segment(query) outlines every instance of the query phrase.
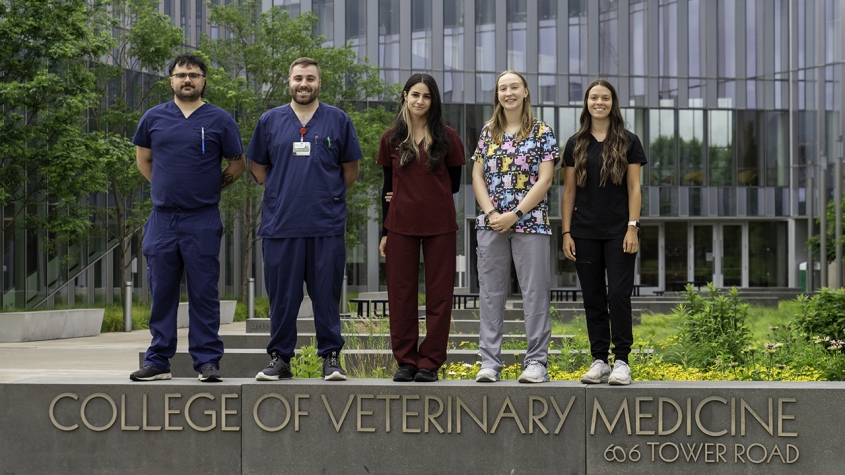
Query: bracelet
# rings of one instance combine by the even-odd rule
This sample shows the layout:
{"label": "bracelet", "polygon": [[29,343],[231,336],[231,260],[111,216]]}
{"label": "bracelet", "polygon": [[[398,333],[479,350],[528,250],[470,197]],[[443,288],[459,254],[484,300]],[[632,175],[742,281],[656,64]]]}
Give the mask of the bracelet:
{"label": "bracelet", "polygon": [[567,232],[563,232],[562,235],[571,234],[571,231],[565,231]]}

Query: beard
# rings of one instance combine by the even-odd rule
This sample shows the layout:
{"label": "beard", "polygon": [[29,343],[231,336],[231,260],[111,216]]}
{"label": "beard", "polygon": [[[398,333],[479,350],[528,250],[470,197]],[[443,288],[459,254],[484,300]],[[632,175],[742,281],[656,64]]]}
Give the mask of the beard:
{"label": "beard", "polygon": [[175,96],[183,101],[190,102],[200,100],[203,90],[195,85],[192,85],[190,89],[185,89],[184,85],[173,90]]}
{"label": "beard", "polygon": [[[289,92],[293,101],[301,105],[308,105],[314,102],[318,98],[320,90],[319,86],[312,88],[306,86],[302,86],[297,89],[290,87]],[[300,90],[302,93],[306,93],[307,89],[307,94],[300,97]]]}

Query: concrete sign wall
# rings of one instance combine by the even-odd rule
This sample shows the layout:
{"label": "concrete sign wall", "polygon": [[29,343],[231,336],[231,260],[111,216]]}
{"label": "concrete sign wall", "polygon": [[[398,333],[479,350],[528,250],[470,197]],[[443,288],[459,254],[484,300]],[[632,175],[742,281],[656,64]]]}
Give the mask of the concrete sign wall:
{"label": "concrete sign wall", "polygon": [[387,380],[350,380],[339,384],[307,379],[267,383],[232,378],[221,384],[203,384],[189,378],[149,383],[39,378],[0,383],[0,473],[64,473],[189,474],[193,473],[370,474],[688,474],[762,474],[839,472],[843,445],[837,429],[845,423],[845,408],[841,407],[845,383],[730,383],[636,382],[629,387],[585,386],[570,381],[526,386],[513,382],[486,384],[462,381],[443,381],[432,384],[400,384]]}

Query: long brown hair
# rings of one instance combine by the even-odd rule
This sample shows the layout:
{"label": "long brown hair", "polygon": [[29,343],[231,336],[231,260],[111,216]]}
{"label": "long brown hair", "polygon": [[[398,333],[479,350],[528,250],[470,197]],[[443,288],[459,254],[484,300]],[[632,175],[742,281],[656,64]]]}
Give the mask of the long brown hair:
{"label": "long brown hair", "polygon": [[506,121],[504,109],[498,99],[498,84],[500,79],[507,74],[513,74],[519,77],[527,93],[523,105],[520,130],[516,134],[514,138],[517,142],[525,139],[529,136],[534,125],[535,119],[531,106],[530,95],[526,79],[519,73],[513,70],[506,70],[497,77],[494,93],[494,109],[492,117],[489,123],[489,132],[493,142],[498,145],[502,144]]}
{"label": "long brown hair", "polygon": [[428,87],[431,97],[431,104],[426,116],[424,146],[428,157],[427,170],[435,170],[444,159],[449,145],[448,135],[442,116],[442,107],[439,89],[433,77],[427,74],[418,74],[411,75],[405,84],[399,103],[399,107],[388,137],[390,144],[396,144],[399,151],[399,168],[403,167],[419,157],[418,148],[410,128],[411,120],[405,96],[414,85],[421,83]]}
{"label": "long brown hair", "polygon": [[608,177],[614,185],[622,185],[627,169],[627,160],[628,140],[625,130],[625,122],[620,109],[617,93],[612,84],[605,79],[600,78],[591,82],[586,90],[582,112],[580,116],[580,127],[575,136],[576,140],[573,153],[576,185],[580,187],[586,186],[586,164],[588,155],[587,150],[590,142],[592,119],[588,109],[588,100],[590,92],[595,86],[602,86],[608,89],[611,93],[612,104],[609,116],[610,124],[602,152],[602,164],[600,182],[600,186],[605,187]]}

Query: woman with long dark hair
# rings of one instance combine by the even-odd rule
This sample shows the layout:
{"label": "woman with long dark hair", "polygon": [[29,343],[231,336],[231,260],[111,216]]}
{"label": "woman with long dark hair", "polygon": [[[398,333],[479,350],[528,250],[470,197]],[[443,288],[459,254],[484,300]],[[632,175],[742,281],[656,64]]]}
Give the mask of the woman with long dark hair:
{"label": "woman with long dark hair", "polygon": [[555,164],[559,156],[558,145],[552,129],[533,115],[527,83],[524,77],[515,71],[505,71],[497,78],[492,119],[483,127],[473,159],[473,190],[481,211],[476,221],[480,309],[480,328],[479,335],[482,366],[476,377],[477,382],[494,382],[499,380],[502,368],[501,349],[503,318],[510,278],[509,266],[513,263],[522,293],[525,326],[528,345],[519,382],[540,383],[550,380],[547,368],[550,334],[550,239],[552,232],[548,217],[547,192],[552,182]]}
{"label": "woman with long dark hair", "polygon": [[[377,161],[383,168],[384,176],[383,196],[392,198],[383,200],[383,234],[379,247],[381,255],[385,256],[392,351],[398,365],[393,381],[433,382],[438,379],[437,372],[445,361],[451,314],[456,258],[456,233],[458,229],[453,194],[459,191],[462,167],[465,163],[464,147],[456,131],[443,123],[440,93],[435,80],[428,74],[413,74],[403,88],[396,117],[391,127],[381,137]],[[419,345],[418,276],[421,245],[424,257],[426,306],[426,337]]]}
{"label": "woman with long dark hair", "polygon": [[[562,200],[563,250],[566,258],[574,261],[581,286],[593,362],[588,372],[580,378],[584,384],[608,383],[619,385],[631,384],[631,375],[628,358],[633,342],[631,304],[636,257],[639,247],[638,233],[641,203],[640,170],[647,160],[639,138],[626,129],[615,88],[605,79],[597,79],[590,84],[585,95],[579,131],[567,141],[564,151],[565,182]],[[612,372],[608,362],[611,341],[613,345],[614,364]]]}

